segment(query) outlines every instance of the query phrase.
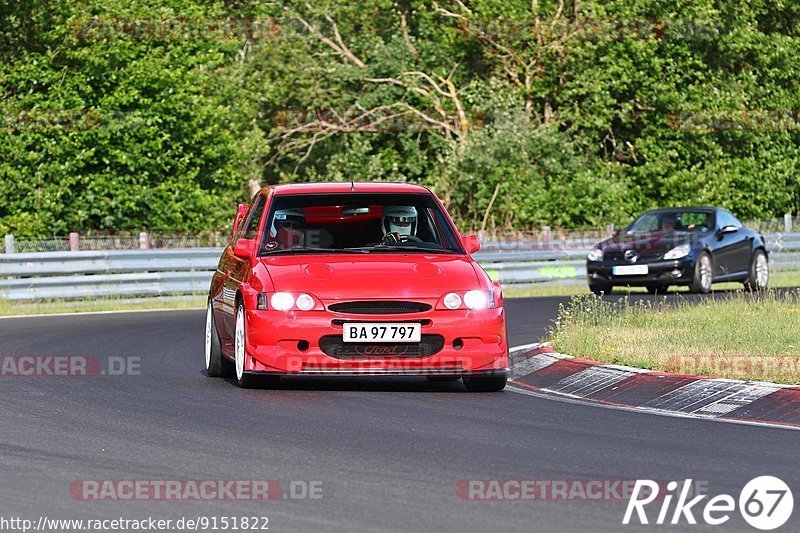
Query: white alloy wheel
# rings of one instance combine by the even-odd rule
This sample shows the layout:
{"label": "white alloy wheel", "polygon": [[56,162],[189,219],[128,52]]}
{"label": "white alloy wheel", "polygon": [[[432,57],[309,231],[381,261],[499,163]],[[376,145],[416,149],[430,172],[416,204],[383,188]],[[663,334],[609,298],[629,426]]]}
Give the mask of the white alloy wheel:
{"label": "white alloy wheel", "polygon": [[235,329],[235,365],[236,377],[240,382],[243,380],[245,360],[245,322],[244,307],[240,304],[237,310]]}

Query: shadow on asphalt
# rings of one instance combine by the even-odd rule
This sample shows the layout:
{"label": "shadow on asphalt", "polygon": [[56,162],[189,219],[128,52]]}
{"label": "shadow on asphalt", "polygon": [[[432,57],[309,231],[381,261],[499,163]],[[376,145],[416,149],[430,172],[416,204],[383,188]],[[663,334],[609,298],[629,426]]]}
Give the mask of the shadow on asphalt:
{"label": "shadow on asphalt", "polygon": [[[397,377],[393,378],[373,377],[307,377],[283,377],[278,385],[254,390],[297,391],[336,391],[377,392],[402,392],[455,393],[467,393],[462,381],[442,382],[432,382],[423,377]],[[231,386],[236,387],[235,381],[229,380]]]}
{"label": "shadow on asphalt", "polygon": [[[467,392],[461,380],[441,382],[433,382],[424,377],[415,376],[409,377],[377,377],[373,376],[355,377],[304,376],[292,376],[288,377],[282,377],[278,385],[266,384],[251,390],[302,391],[346,391],[423,392],[444,393]],[[231,378],[220,378],[220,382],[225,382],[233,388],[238,389],[235,380]],[[205,369],[199,372],[204,378],[209,379]]]}

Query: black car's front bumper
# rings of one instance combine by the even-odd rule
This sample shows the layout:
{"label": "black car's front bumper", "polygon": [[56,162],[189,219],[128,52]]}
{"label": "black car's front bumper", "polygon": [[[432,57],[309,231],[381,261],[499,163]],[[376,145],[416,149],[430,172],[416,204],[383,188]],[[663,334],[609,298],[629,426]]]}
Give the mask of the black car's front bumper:
{"label": "black car's front bumper", "polygon": [[619,285],[642,286],[657,284],[664,285],[678,285],[691,283],[694,272],[694,259],[687,257],[676,260],[662,260],[634,263],[638,265],[647,265],[649,273],[642,275],[615,275],[613,271],[614,267],[627,266],[635,264],[623,261],[587,261],[587,276],[590,284],[607,285]]}

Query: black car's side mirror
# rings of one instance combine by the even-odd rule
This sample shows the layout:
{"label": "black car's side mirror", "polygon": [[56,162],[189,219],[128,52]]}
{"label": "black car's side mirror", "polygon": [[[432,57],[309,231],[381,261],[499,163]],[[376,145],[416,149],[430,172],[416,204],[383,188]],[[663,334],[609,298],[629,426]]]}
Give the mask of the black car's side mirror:
{"label": "black car's side mirror", "polygon": [[718,233],[719,235],[723,235],[737,232],[740,229],[737,227],[732,225],[728,225],[719,229]]}

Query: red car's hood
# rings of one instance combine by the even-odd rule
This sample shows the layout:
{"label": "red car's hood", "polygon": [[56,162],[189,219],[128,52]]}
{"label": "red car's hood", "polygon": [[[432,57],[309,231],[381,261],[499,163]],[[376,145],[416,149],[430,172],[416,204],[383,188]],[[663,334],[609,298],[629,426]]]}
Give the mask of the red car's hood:
{"label": "red car's hood", "polygon": [[465,256],[430,255],[422,254],[373,254],[367,255],[344,254],[340,255],[311,256],[307,255],[263,257],[262,261],[268,270],[275,291],[294,291],[310,293],[324,301],[357,298],[438,298],[451,290],[467,290],[479,288],[479,279],[470,258]]}

